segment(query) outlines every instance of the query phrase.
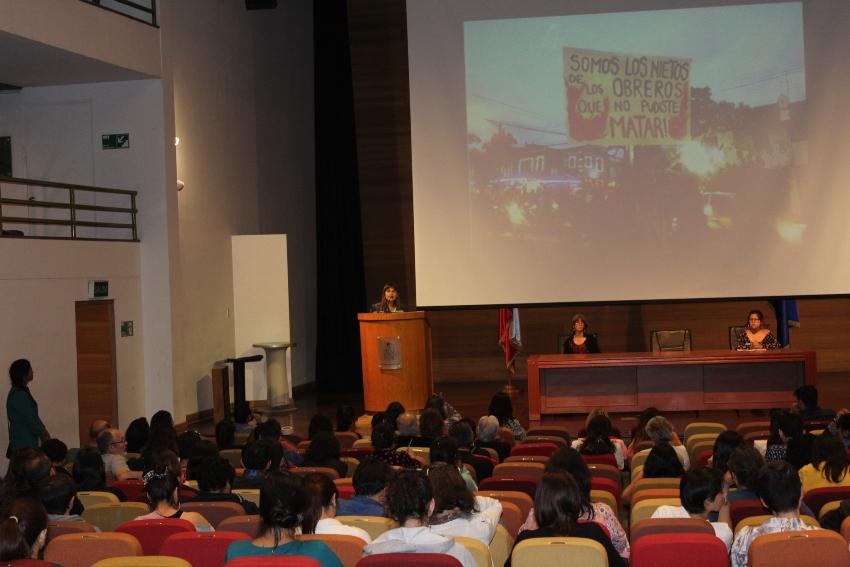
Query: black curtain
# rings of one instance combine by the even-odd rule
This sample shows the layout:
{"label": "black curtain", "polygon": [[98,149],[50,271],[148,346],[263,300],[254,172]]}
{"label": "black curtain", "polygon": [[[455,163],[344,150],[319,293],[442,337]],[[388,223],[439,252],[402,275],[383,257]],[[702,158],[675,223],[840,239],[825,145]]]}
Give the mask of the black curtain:
{"label": "black curtain", "polygon": [[317,241],[317,295],[318,299],[316,383],[320,402],[332,400],[335,394],[354,392],[362,389],[359,337],[357,314],[366,308],[354,110],[354,100],[346,5],[345,0],[318,0],[313,2],[314,28],[316,211]]}

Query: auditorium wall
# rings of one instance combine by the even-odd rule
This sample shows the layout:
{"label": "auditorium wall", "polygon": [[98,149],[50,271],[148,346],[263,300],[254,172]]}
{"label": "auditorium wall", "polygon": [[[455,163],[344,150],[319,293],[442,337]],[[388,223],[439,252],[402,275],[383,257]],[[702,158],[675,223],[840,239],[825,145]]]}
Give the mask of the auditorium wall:
{"label": "auditorium wall", "polygon": [[[377,297],[384,281],[397,281],[406,304],[415,305],[411,159],[405,3],[388,0],[366,0],[349,4],[349,24],[352,47],[366,286]],[[728,326],[742,324],[750,307],[762,309],[770,326],[775,329],[774,315],[765,300],[642,303],[522,308],[521,315],[524,354],[520,356],[516,376],[526,377],[525,353],[556,353],[557,337],[568,329],[571,316],[578,311],[587,315],[593,331],[599,333],[601,347],[607,352],[648,350],[651,329],[691,328],[694,349],[728,348]],[[429,312],[432,328],[435,381],[501,380],[507,377],[501,352],[497,345],[498,310],[473,308]],[[819,371],[850,371],[850,300],[843,298],[817,298],[798,301],[802,327],[792,331],[792,346],[817,351]]]}

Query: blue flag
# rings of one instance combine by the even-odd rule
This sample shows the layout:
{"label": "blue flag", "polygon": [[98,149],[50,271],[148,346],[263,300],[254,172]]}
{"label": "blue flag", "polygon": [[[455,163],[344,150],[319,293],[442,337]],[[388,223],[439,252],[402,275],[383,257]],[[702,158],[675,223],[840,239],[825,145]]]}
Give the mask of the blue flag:
{"label": "blue flag", "polygon": [[769,301],[775,312],[777,321],[777,338],[781,345],[785,347],[790,345],[790,327],[799,327],[800,325],[797,304],[795,299],[791,298],[783,298]]}

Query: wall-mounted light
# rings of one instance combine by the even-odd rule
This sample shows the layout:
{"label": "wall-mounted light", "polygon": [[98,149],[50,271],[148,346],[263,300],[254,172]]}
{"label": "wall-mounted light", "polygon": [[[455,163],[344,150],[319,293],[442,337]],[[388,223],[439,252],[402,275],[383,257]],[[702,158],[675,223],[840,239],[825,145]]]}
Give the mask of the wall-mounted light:
{"label": "wall-mounted light", "polygon": [[184,188],[185,184],[182,180],[178,179],[177,182],[177,190],[180,191]]}

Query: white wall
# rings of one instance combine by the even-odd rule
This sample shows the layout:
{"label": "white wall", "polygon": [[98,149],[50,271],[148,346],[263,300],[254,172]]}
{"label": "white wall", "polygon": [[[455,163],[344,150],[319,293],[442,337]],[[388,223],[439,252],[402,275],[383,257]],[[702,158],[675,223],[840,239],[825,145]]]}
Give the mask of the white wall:
{"label": "white wall", "polygon": [[[49,431],[70,446],[79,446],[77,401],[75,313],[75,302],[88,299],[87,286],[90,279],[105,279],[109,281],[109,298],[114,299],[117,366],[119,426],[124,427],[134,418],[144,413],[143,394],[145,388],[143,354],[143,330],[139,260],[139,245],[135,243],[43,240],[0,239],[0,293],[3,323],[0,327],[0,365],[5,378],[10,363],[17,358],[28,358],[33,365],[36,377],[30,388],[39,405],[39,413]],[[134,336],[121,338],[120,321],[134,320]],[[8,440],[7,427],[0,427],[0,446],[6,447]],[[5,404],[0,408],[1,420],[5,423]]]}

